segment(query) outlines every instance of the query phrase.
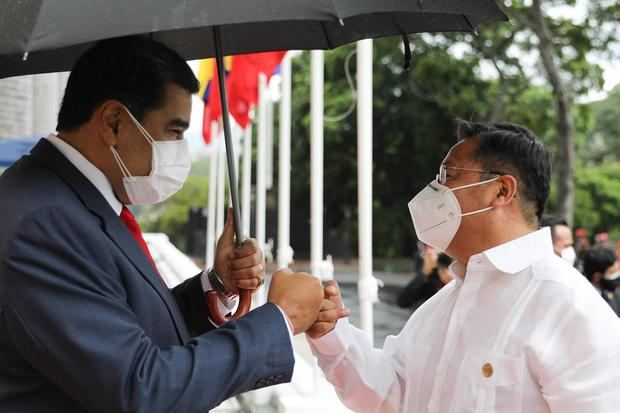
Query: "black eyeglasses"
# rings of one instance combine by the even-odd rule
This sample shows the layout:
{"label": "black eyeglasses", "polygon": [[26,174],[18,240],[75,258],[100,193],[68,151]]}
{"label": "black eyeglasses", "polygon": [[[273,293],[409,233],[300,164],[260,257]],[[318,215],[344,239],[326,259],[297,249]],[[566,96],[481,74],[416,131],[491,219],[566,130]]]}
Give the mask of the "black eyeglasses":
{"label": "black eyeglasses", "polygon": [[495,175],[499,175],[501,176],[506,174],[500,171],[474,169],[457,167],[446,166],[445,164],[440,164],[439,172],[436,177],[437,182],[442,185],[445,185],[446,179],[447,169],[457,170],[464,171],[472,172],[476,172]]}

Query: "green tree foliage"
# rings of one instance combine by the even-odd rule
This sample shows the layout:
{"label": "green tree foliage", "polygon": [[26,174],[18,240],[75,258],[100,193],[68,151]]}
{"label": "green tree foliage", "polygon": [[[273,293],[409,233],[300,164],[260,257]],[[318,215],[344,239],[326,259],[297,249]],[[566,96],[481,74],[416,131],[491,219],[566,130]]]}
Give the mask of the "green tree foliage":
{"label": "green tree foliage", "polygon": [[[566,178],[560,154],[562,139],[558,127],[558,103],[544,66],[537,57],[540,53],[537,34],[531,26],[531,2],[514,1],[503,3],[512,24],[489,24],[479,28],[479,37],[470,34],[410,35],[413,58],[411,71],[403,72],[403,51],[401,39],[391,38],[375,40],[373,55],[373,164],[364,166],[373,169],[373,248],[376,257],[409,257],[414,249],[415,235],[406,202],[434,177],[443,157],[454,142],[455,118],[483,121],[501,120],[527,125],[543,140],[553,155],[556,178],[547,212],[556,213],[558,204],[558,179]],[[575,225],[586,227],[590,232],[605,231],[620,239],[619,159],[620,155],[620,89],[616,89],[606,100],[592,104],[574,104],[575,98],[602,85],[600,68],[587,60],[589,51],[604,52],[619,34],[618,1],[594,0],[588,3],[589,11],[584,20],[575,22],[548,13],[552,5],[574,6],[574,0],[542,1],[545,20],[550,33],[553,61],[570,96],[570,112],[573,123],[577,160],[575,167]],[[339,122],[325,122],[324,169],[324,226],[327,237],[341,238],[353,256],[357,250],[357,136],[356,115],[355,111]],[[310,54],[305,53],[293,60],[291,207],[295,218],[302,228],[309,222],[310,174]],[[145,230],[167,232],[176,244],[183,246],[189,206],[207,204],[207,178],[192,177],[180,193],[161,205],[142,209]],[[325,115],[335,116],[347,112],[354,97],[345,78],[344,61],[356,48],[352,45],[325,53]],[[355,58],[351,58],[350,69],[355,78]],[[274,204],[275,190],[267,202]],[[489,67],[496,72],[489,76]]]}
{"label": "green tree foliage", "polygon": [[208,190],[208,178],[201,176],[190,176],[182,189],[170,199],[158,204],[142,207],[139,212],[139,221],[144,232],[162,232],[168,235],[172,243],[181,250],[185,250],[186,244],[186,236],[188,232],[188,221],[189,211],[192,206],[198,206],[202,207],[206,206]]}
{"label": "green tree foliage", "polygon": [[[556,123],[557,112],[550,88],[525,76],[519,62],[507,56],[495,60],[502,69],[497,79],[482,79],[479,52],[463,53],[459,59],[453,53],[454,41],[444,37],[412,36],[413,66],[410,72],[402,73],[403,54],[398,39],[383,39],[374,42],[374,116],[373,202],[374,252],[379,257],[410,256],[415,236],[406,206],[409,199],[433,177],[443,156],[454,142],[454,118],[487,120],[495,116],[500,120],[518,123],[531,127],[546,144],[554,158],[554,169],[557,174],[559,145]],[[354,113],[339,123],[325,123],[325,229],[332,235],[341,236],[348,234],[350,252],[355,253],[357,242],[357,201],[356,118]],[[302,208],[308,217],[309,193],[309,58],[307,54],[294,60],[293,133],[293,207]],[[343,67],[346,55],[354,48],[348,47],[327,53],[325,59],[325,113],[332,116],[345,112],[352,96],[345,80]],[[572,110],[577,145],[581,154],[588,150],[593,128],[597,125],[589,105],[573,105]],[[589,225],[583,217],[591,213],[591,204],[582,200],[595,188],[578,181],[576,223],[594,230],[595,224]],[[553,213],[557,205],[558,190],[555,184],[548,212]],[[595,221],[616,228],[619,221],[609,217]],[[487,47],[507,36],[499,32]],[[613,197],[599,196],[596,198],[611,201]],[[501,100],[499,111],[497,97],[501,93]],[[612,187],[600,187],[604,193]],[[609,175],[602,174],[600,179],[608,179]],[[351,71],[355,74],[353,58]]]}
{"label": "green tree foliage", "polygon": [[599,165],[578,167],[576,171],[576,205],[575,226],[589,228],[589,233],[608,232],[611,239],[620,240],[620,162],[609,162]]}
{"label": "green tree foliage", "polygon": [[595,121],[592,133],[587,143],[587,147],[584,154],[587,160],[597,163],[608,161],[620,162],[620,85],[611,92],[607,98],[601,101],[593,103],[590,105],[594,114]]}
{"label": "green tree foliage", "polygon": [[[381,39],[374,42],[373,153],[373,190],[374,251],[376,255],[385,257],[410,256],[414,248],[415,235],[407,207],[408,200],[435,176],[440,162],[454,142],[455,117],[472,118],[485,107],[482,103],[489,84],[473,75],[474,60],[458,60],[451,56],[445,48],[424,47],[423,41],[414,50],[413,57],[414,67],[411,72],[402,73],[403,56],[399,39]],[[357,243],[357,144],[356,117],[354,113],[339,123],[326,123],[325,130],[324,181],[325,227],[330,236],[350,237],[349,249],[354,254]],[[310,193],[309,174],[309,54],[294,59],[292,167],[292,208],[302,208],[307,217]],[[325,113],[332,116],[345,112],[349,106],[352,96],[344,75],[343,65],[346,57],[354,47],[345,47],[326,54],[325,80]],[[352,70],[355,74],[355,60],[351,59]]]}

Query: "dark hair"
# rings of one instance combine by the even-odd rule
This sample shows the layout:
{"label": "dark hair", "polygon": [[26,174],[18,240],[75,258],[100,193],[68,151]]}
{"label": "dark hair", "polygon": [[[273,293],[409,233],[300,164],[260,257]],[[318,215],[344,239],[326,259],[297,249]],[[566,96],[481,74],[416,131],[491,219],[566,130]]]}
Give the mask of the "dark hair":
{"label": "dark hair", "polygon": [[457,135],[459,141],[472,137],[478,138],[479,145],[471,154],[472,159],[480,163],[482,168],[486,170],[502,171],[515,177],[517,181],[517,191],[523,216],[530,226],[538,228],[550,191],[551,167],[550,155],[543,145],[530,130],[519,125],[508,123],[495,123],[469,122],[459,119]]}
{"label": "dark hair", "polygon": [[106,100],[115,99],[123,103],[139,121],[147,112],[161,107],[165,104],[165,86],[168,82],[176,84],[191,93],[197,93],[199,86],[198,82],[191,69],[184,60],[176,52],[164,45],[142,36],[132,36],[105,40],[98,42],[78,59],[69,77],[58,118],[57,130],[71,130],[77,128],[88,121],[98,106]]}
{"label": "dark hair", "polygon": [[437,267],[441,267],[445,268],[449,267],[452,262],[452,258],[446,254],[444,253],[439,253],[437,257]]}
{"label": "dark hair", "polygon": [[543,215],[541,220],[540,227],[550,227],[552,239],[555,243],[556,237],[556,227],[561,225],[564,226],[569,226],[566,220],[560,217],[556,216],[547,215]]}
{"label": "dark hair", "polygon": [[612,249],[602,246],[595,246],[588,250],[584,258],[583,273],[590,282],[594,274],[599,273],[603,273],[616,262],[616,254]]}

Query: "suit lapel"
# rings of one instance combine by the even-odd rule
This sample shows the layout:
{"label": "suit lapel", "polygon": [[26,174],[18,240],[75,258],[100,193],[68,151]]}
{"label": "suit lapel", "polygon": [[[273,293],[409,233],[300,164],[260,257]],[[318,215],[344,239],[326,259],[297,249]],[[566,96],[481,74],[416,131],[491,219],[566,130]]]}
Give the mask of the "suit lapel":
{"label": "suit lapel", "polygon": [[111,239],[138,270],[141,275],[157,292],[165,304],[176,327],[177,334],[182,343],[186,343],[190,339],[188,331],[174,298],[168,289],[163,283],[142,249],[136,241],[120,218],[113,210],[103,196],[81,172],[60,152],[50,143],[46,140],[42,139],[31,151],[32,156],[56,172],[78,196],[88,210],[100,217],[103,223],[103,229]]}

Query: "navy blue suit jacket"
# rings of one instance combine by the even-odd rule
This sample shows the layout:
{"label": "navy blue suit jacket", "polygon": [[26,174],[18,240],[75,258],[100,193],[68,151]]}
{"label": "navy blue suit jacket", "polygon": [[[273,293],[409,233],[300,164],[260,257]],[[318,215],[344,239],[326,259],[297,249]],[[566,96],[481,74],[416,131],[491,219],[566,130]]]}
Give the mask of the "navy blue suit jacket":
{"label": "navy blue suit jacket", "polygon": [[267,304],[218,329],[211,329],[201,305],[202,291],[198,275],[170,291],[165,287],[140,247],[98,190],[48,141],[42,139],[28,156],[24,157],[0,177],[0,412],[204,412],[236,394],[267,385],[291,381],[294,359],[286,323],[276,306]]}

